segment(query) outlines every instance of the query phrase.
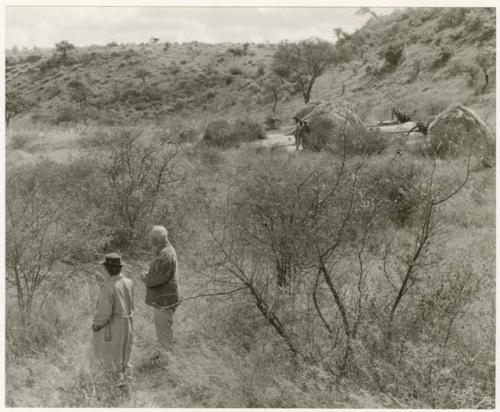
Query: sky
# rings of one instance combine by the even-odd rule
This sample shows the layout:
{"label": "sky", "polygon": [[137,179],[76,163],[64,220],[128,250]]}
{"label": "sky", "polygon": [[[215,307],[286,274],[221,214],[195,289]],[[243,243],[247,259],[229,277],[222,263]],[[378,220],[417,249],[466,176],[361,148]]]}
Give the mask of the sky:
{"label": "sky", "polygon": [[[134,43],[147,42],[152,37],[158,38],[162,41],[179,42],[197,41],[210,43],[231,42],[276,42],[286,39],[292,41],[312,37],[334,40],[333,28],[340,27],[350,33],[359,28],[369,19],[368,15],[355,15],[358,8],[326,7],[132,7],[48,7],[6,6],[5,11],[5,47],[52,47],[61,40],[67,40],[78,46],[97,44],[106,44],[112,41],[120,43]],[[371,8],[378,15],[389,14],[393,8]]]}

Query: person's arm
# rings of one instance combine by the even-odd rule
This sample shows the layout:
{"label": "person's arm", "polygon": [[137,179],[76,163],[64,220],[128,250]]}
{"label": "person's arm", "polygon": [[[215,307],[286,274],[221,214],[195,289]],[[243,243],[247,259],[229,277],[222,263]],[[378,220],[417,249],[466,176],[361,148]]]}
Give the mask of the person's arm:
{"label": "person's arm", "polygon": [[169,282],[175,274],[176,268],[176,262],[175,255],[169,254],[163,254],[158,257],[156,262],[151,267],[149,271],[143,278],[144,283],[148,287],[154,287]]}
{"label": "person's arm", "polygon": [[92,326],[93,331],[98,331],[107,324],[110,320],[112,316],[114,299],[114,295],[112,290],[106,285],[101,289],[97,304],[97,307]]}

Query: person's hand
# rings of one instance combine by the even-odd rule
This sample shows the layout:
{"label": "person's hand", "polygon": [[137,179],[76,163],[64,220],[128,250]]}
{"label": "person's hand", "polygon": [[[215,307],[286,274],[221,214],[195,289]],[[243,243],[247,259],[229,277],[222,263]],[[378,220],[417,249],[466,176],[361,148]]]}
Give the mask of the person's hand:
{"label": "person's hand", "polygon": [[96,332],[97,332],[102,328],[97,325],[93,324],[92,326],[92,330]]}

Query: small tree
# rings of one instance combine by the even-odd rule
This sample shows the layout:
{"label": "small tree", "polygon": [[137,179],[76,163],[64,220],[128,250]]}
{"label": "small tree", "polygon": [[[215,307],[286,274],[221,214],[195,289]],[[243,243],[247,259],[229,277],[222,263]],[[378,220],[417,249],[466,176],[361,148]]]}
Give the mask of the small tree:
{"label": "small tree", "polygon": [[24,112],[28,109],[29,105],[26,99],[21,96],[19,92],[15,91],[7,91],[5,97],[5,115],[6,127],[8,127],[10,120],[14,117]]}
{"label": "small tree", "polygon": [[61,53],[61,60],[65,60],[67,57],[67,52],[70,50],[75,49],[75,46],[67,40],[64,40],[60,42],[55,44],[56,50],[57,52]]}
{"label": "small tree", "polygon": [[82,81],[76,80],[72,80],[68,85],[70,92],[70,98],[74,101],[79,105],[83,120],[86,125],[87,123],[87,109],[89,102],[89,98],[91,94],[90,90]]}
{"label": "small tree", "polygon": [[351,37],[348,33],[343,30],[343,29],[339,27],[333,29],[335,35],[338,41],[341,40],[349,40]]}
{"label": "small tree", "polygon": [[120,129],[106,145],[108,150],[105,155],[103,173],[104,186],[110,195],[106,209],[111,212],[108,221],[114,233],[114,246],[121,247],[127,247],[139,240],[146,229],[149,217],[158,212],[158,204],[161,198],[170,187],[181,179],[182,175],[178,170],[178,156],[182,148],[182,142],[175,138],[156,136],[148,142],[142,142],[142,131],[138,129]]}
{"label": "small tree", "polygon": [[369,7],[362,7],[356,11],[356,15],[361,15],[370,14],[373,18],[377,19],[378,17],[376,13],[372,11]]}
{"label": "small tree", "polygon": [[146,77],[150,76],[151,74],[152,73],[143,68],[140,68],[136,70],[135,74],[136,78],[140,78],[143,82],[144,84],[146,81]]}
{"label": "small tree", "polygon": [[67,256],[67,247],[66,238],[68,231],[64,224],[65,209],[69,206],[69,185],[63,185],[56,189],[55,181],[60,177],[54,164],[46,161],[42,161],[29,169],[20,168],[10,172],[6,184],[6,204],[7,208],[6,221],[6,254],[7,282],[16,287],[18,305],[23,317],[28,316],[32,310],[35,298],[39,293],[42,287],[51,276],[51,272],[56,262]]}
{"label": "small tree", "polygon": [[280,76],[289,80],[296,85],[297,89],[302,93],[305,103],[309,102],[313,85],[318,77],[323,73],[328,65],[335,61],[335,53],[333,45],[327,41],[319,39],[309,39],[295,43],[281,42],[273,57],[273,70]]}
{"label": "small tree", "polygon": [[495,62],[496,58],[494,49],[485,49],[480,51],[479,51],[475,58],[476,62],[479,66],[484,74],[484,78],[485,82],[481,90],[482,93],[485,93],[489,85],[489,75],[488,70],[493,66],[495,66]]}
{"label": "small tree", "polygon": [[274,73],[271,73],[267,75],[260,78],[259,81],[266,94],[270,95],[272,99],[273,105],[272,113],[276,113],[276,108],[280,98],[281,98],[285,89],[285,83],[283,79]]}

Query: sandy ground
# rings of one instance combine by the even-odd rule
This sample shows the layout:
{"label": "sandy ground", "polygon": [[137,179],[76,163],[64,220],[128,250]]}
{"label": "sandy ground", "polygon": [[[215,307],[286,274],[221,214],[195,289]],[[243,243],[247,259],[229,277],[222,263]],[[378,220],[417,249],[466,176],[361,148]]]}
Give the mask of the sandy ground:
{"label": "sandy ground", "polygon": [[[399,141],[403,147],[404,146],[412,147],[421,144],[424,136],[420,133],[416,132],[412,132],[407,138],[406,133],[415,126],[415,122],[409,122],[401,124],[393,124],[385,121],[383,124],[377,125],[369,125],[368,128],[379,128],[383,134],[387,134],[388,139],[392,141]],[[279,146],[284,146],[289,151],[295,151],[295,140],[293,135],[288,135],[286,131],[279,131],[277,132],[272,132],[267,134],[267,139],[258,142],[258,144],[266,147]]]}
{"label": "sandy ground", "polygon": [[267,134],[267,139],[261,141],[260,144],[265,147],[276,146],[285,146],[287,150],[291,151],[295,151],[295,140],[293,135],[286,135],[285,132],[275,132]]}

